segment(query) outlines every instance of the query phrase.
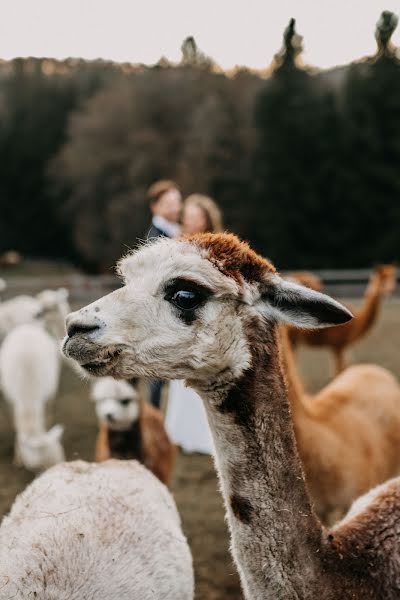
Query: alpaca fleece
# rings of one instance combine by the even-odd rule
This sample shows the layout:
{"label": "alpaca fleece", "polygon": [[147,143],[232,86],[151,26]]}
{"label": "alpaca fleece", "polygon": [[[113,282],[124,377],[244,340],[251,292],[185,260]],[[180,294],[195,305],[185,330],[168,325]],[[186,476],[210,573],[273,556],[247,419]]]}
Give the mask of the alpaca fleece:
{"label": "alpaca fleece", "polygon": [[5,517],[0,528],[0,600],[29,600],[36,598],[43,600],[156,600],[191,600],[193,596],[193,576],[191,555],[180,525],[180,521],[173,499],[165,487],[153,475],[136,461],[111,461],[99,464],[91,464],[79,461],[63,464],[52,468],[33,482],[16,500],[9,515]]}

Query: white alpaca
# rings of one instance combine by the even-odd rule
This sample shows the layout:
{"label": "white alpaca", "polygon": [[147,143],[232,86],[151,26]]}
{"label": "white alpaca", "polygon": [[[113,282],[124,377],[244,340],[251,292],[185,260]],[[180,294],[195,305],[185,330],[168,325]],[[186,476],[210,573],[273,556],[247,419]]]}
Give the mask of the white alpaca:
{"label": "white alpaca", "polygon": [[168,485],[171,481],[176,455],[176,449],[169,438],[164,426],[162,413],[144,400],[141,396],[137,387],[125,381],[116,380],[111,377],[104,377],[92,382],[91,396],[96,404],[96,411],[99,421],[99,429],[96,444],[95,460],[99,462],[112,458],[125,460],[130,459],[138,460],[157,476],[162,482]]}
{"label": "white alpaca", "polygon": [[37,295],[36,298],[40,303],[41,307],[41,317],[48,332],[54,337],[59,340],[65,335],[65,319],[70,311],[70,307],[68,301],[69,293],[67,289],[63,288],[60,288],[56,290],[45,289]]}
{"label": "white alpaca", "polygon": [[42,305],[38,299],[27,295],[21,295],[0,303],[0,343],[12,329],[21,324],[31,322],[41,317],[42,313]]}
{"label": "white alpaca", "polygon": [[6,281],[2,278],[0,278],[0,293],[4,292],[7,287]]}
{"label": "white alpaca", "polygon": [[58,427],[46,433],[46,404],[55,397],[58,387],[60,371],[60,355],[58,343],[48,334],[41,323],[29,323],[15,328],[8,335],[0,348],[0,379],[2,390],[12,409],[16,434],[15,459],[29,469],[33,470],[46,468],[63,460],[64,455],[60,440],[62,429]]}
{"label": "white alpaca", "polygon": [[[55,397],[59,382],[61,356],[57,339],[61,338],[65,329],[64,321],[69,309],[67,289],[61,288],[57,290],[43,290],[36,298],[18,297],[11,301],[9,315],[14,316],[13,327],[4,340],[0,350],[0,382],[5,396],[12,408],[16,433],[15,452],[15,460],[31,470],[44,469],[64,460],[64,452],[60,441],[63,430],[59,425],[46,433],[46,403]],[[18,319],[32,321],[22,325],[14,326]]]}
{"label": "white alpaca", "polygon": [[193,600],[193,574],[191,554],[185,537],[182,532],[179,516],[173,499],[165,486],[136,461],[121,461],[112,460],[99,464],[91,464],[80,461],[67,463],[52,468],[38,478],[16,499],[9,516],[5,517],[0,528],[0,599],[30,600],[34,598],[42,600]]}
{"label": "white alpaca", "polygon": [[106,377],[93,381],[91,387],[91,397],[95,404],[96,414],[100,422],[106,424],[112,431],[122,431],[129,430],[133,423],[138,420],[140,411],[138,391],[126,381],[119,381],[110,377]]}
{"label": "white alpaca", "polygon": [[32,322],[36,320],[40,320],[44,322],[49,332],[57,338],[62,338],[65,332],[64,320],[69,311],[68,296],[68,292],[64,287],[57,290],[45,290],[41,292],[35,297],[24,295],[17,296],[0,304],[0,343],[10,331],[19,325]]}

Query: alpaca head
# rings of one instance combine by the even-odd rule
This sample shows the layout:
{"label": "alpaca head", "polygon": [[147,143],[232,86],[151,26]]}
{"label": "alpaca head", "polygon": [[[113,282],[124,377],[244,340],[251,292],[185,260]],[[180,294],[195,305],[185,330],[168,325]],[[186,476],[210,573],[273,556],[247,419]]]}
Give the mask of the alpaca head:
{"label": "alpaca head", "polygon": [[67,289],[63,288],[59,288],[58,290],[44,290],[37,295],[36,298],[39,302],[41,307],[40,316],[43,319],[47,329],[55,338],[60,339],[65,335],[65,321],[66,317],[70,311],[68,300],[69,293]]}
{"label": "alpaca head", "polygon": [[21,461],[25,468],[34,472],[46,469],[56,464],[64,461],[65,457],[63,447],[61,443],[61,439],[63,432],[63,426],[57,425],[45,433],[33,435],[31,434],[18,434],[17,441],[18,454]]}
{"label": "alpaca head", "polygon": [[116,431],[123,431],[129,429],[139,417],[139,398],[136,389],[131,385],[125,381],[120,381],[116,380],[111,377],[103,377],[93,382],[91,389],[91,398],[95,401],[97,418],[102,422],[106,424],[109,429]]}
{"label": "alpaca head", "polygon": [[394,292],[396,285],[397,273],[397,269],[394,265],[386,264],[376,266],[373,276],[376,280],[378,282],[379,288],[382,294],[387,295],[391,294]]}
{"label": "alpaca head", "polygon": [[182,240],[158,239],[123,259],[119,264],[119,271],[125,282],[124,286],[90,305],[70,315],[67,320],[68,335],[64,341],[63,350],[66,355],[76,360],[88,373],[98,376],[109,375],[127,379],[135,376],[154,377],[166,379],[186,379],[199,385],[209,382],[227,382],[235,380],[250,366],[251,358],[250,345],[246,335],[246,325],[251,320],[258,319],[268,326],[280,320],[303,327],[319,327],[343,323],[351,318],[351,314],[337,302],[322,294],[282,279],[271,264],[251,250],[249,246],[231,234],[203,234]]}

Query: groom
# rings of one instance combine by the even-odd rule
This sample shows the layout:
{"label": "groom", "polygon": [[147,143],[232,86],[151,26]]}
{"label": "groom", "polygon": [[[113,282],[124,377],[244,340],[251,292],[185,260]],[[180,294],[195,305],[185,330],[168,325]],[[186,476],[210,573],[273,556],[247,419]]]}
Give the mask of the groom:
{"label": "groom", "polygon": [[182,205],[182,196],[176,183],[170,180],[160,180],[151,185],[148,191],[149,204],[152,215],[152,223],[147,236],[149,239],[161,236],[172,238],[178,237],[180,233],[180,229],[179,220],[181,215]]}

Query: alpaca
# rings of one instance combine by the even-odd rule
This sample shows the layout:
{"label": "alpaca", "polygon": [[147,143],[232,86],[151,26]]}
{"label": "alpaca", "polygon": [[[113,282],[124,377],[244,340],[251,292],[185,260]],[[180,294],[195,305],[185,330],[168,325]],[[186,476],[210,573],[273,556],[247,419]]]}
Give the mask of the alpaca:
{"label": "alpaca", "polygon": [[42,313],[42,307],[39,300],[33,297],[25,295],[20,295],[8,300],[1,302],[0,307],[0,342],[3,341],[7,334],[15,327],[22,324],[31,322],[41,317]]}
{"label": "alpaca", "polygon": [[340,304],[322,294],[282,279],[271,264],[230,234],[204,234],[180,240],[159,239],[120,261],[119,270],[125,281],[125,286],[68,316],[63,352],[75,360],[91,375],[129,378],[137,376],[183,379],[203,397],[216,448],[216,460],[231,536],[231,550],[240,575],[246,600],[394,600],[400,596],[400,479],[389,482],[347,522],[331,531],[325,529],[312,510],[296,445],[279,348],[278,321],[304,327],[319,327],[343,323],[351,319],[351,313]]}
{"label": "alpaca", "polygon": [[30,470],[44,469],[65,459],[60,440],[63,430],[59,427],[46,432],[46,404],[55,397],[58,388],[61,357],[58,344],[40,323],[29,323],[15,328],[8,334],[0,348],[0,382],[3,393],[12,408],[16,433],[15,450],[15,461]]}
{"label": "alpaca", "polygon": [[400,387],[394,376],[387,370],[375,365],[359,365],[350,367],[337,376],[333,381],[314,396],[305,393],[296,365],[286,329],[282,327],[282,360],[287,379],[289,398],[296,440],[306,476],[307,485],[317,513],[325,523],[333,523],[347,511],[353,500],[374,486],[400,473]]}
{"label": "alpaca", "polygon": [[111,460],[100,464],[92,464],[81,461],[65,463],[52,468],[38,478],[16,499],[9,515],[3,519],[0,529],[0,599],[5,600],[13,598],[19,600],[93,600],[193,600],[193,571],[191,554],[180,524],[180,519],[173,499],[167,489],[147,470],[135,461],[121,461]]}
{"label": "alpaca", "polygon": [[143,398],[139,397],[136,387],[125,381],[118,381],[110,377],[105,377],[93,382],[90,395],[96,404],[96,411],[99,422],[99,432],[96,443],[96,461],[100,462],[110,458],[127,459],[137,459],[156,475],[165,485],[170,483],[176,455],[176,448],[171,442],[165,430],[161,412],[148,404]]}
{"label": "alpaca", "polygon": [[290,337],[292,344],[304,343],[313,346],[326,346],[331,348],[334,354],[336,374],[340,373],[347,365],[346,348],[364,336],[370,329],[376,320],[384,297],[394,292],[396,281],[396,268],[391,265],[380,265],[373,272],[365,293],[363,305],[358,309],[349,308],[354,315],[353,319],[340,327],[329,328],[314,330],[306,330],[290,328]]}
{"label": "alpaca", "polygon": [[68,302],[68,292],[64,287],[57,290],[45,290],[41,292],[35,297],[24,295],[17,296],[0,304],[0,343],[15,326],[40,320],[44,322],[49,332],[55,337],[61,339],[65,333],[65,318],[70,310]]}
{"label": "alpaca", "polygon": [[316,291],[322,291],[323,285],[321,280],[318,276],[311,272],[307,271],[294,271],[285,273],[284,278],[290,281],[291,280]]}
{"label": "alpaca", "polygon": [[65,319],[70,310],[69,301],[68,303],[69,293],[66,288],[60,288],[56,290],[47,289],[37,294],[36,299],[40,302],[41,308],[41,317],[48,332],[56,339],[61,340],[65,334]]}
{"label": "alpaca", "polygon": [[6,281],[2,278],[0,278],[0,293],[4,292],[6,290],[7,286],[7,285]]}

